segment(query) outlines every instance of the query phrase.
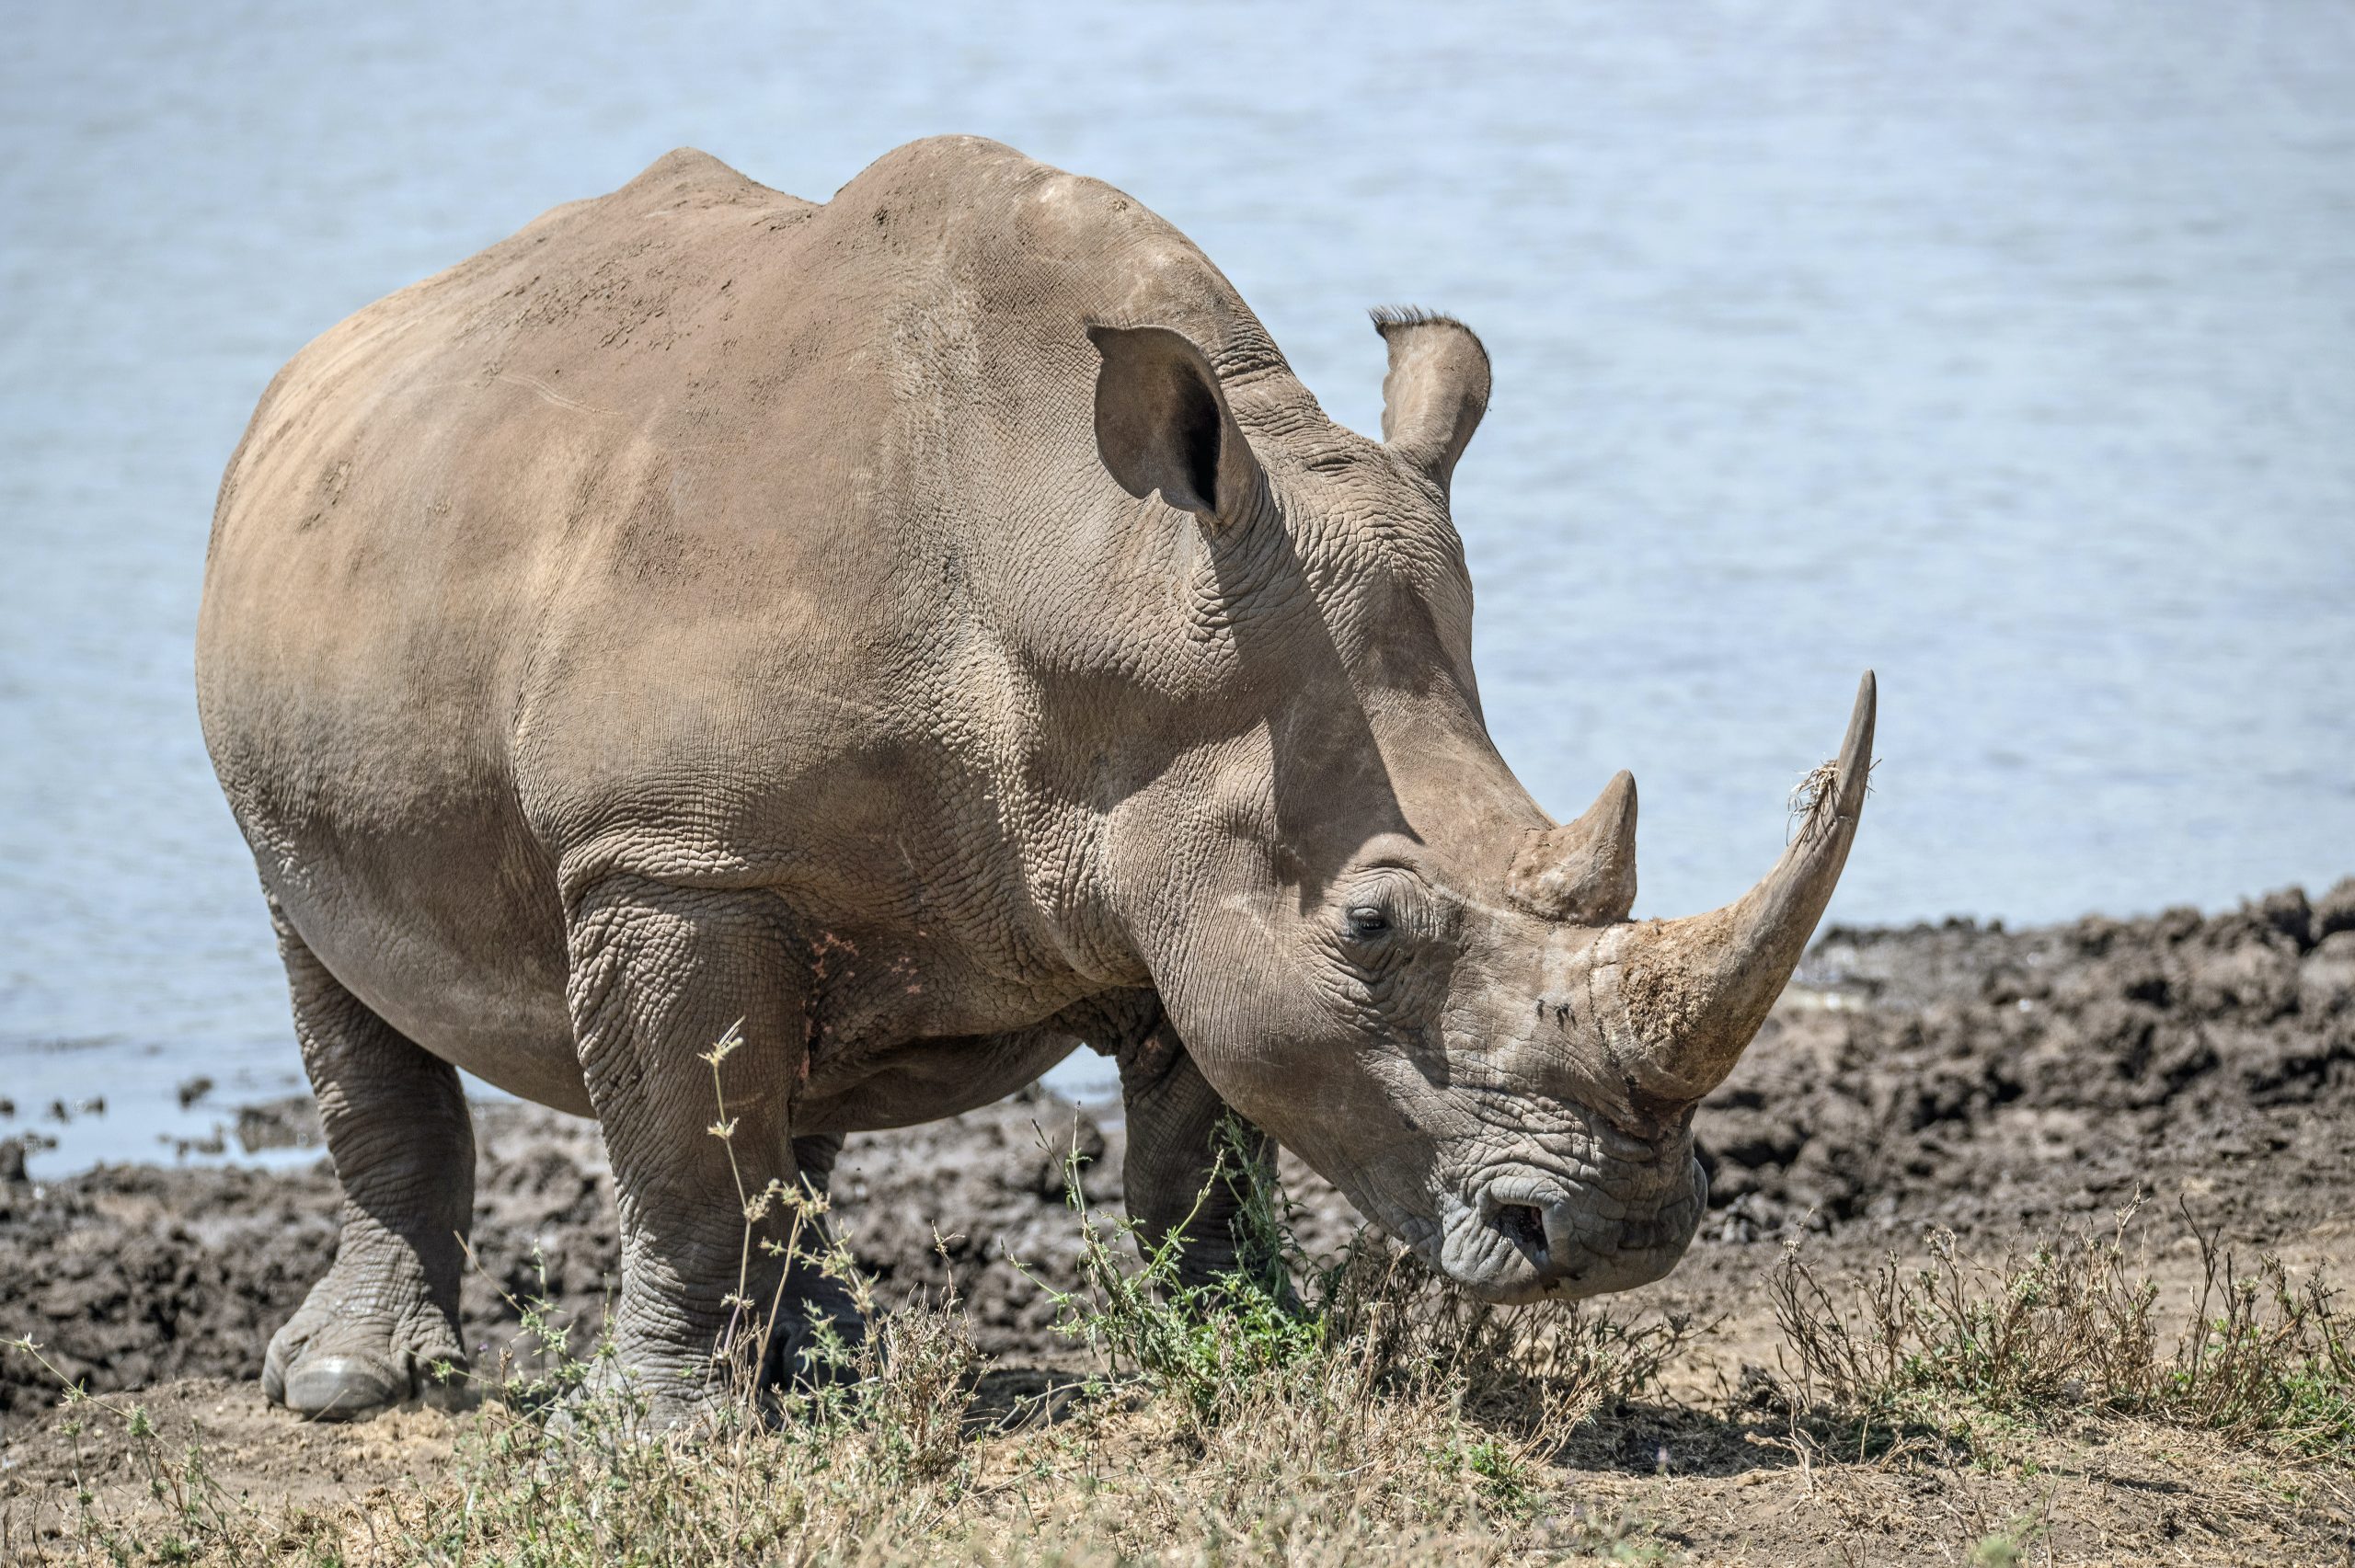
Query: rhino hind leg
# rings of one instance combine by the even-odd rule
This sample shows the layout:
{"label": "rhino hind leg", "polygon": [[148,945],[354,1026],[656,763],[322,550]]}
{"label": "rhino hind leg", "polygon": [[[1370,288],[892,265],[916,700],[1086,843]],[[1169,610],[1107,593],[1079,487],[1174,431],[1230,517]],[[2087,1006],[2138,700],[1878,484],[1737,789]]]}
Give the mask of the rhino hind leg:
{"label": "rhino hind leg", "polygon": [[[823,1247],[806,1225],[797,1237],[787,1206],[775,1202],[749,1220],[740,1195],[799,1185],[805,1161],[821,1187],[840,1140],[791,1137],[788,1110],[805,1051],[807,982],[776,900],[767,894],[683,888],[617,876],[585,892],[571,916],[569,999],[586,1085],[603,1133],[616,1187],[623,1274],[610,1324],[622,1370],[646,1399],[656,1425],[676,1425],[706,1408],[726,1380],[722,1365],[769,1334],[763,1381],[825,1375],[811,1354],[821,1323],[855,1342],[859,1320],[838,1284],[774,1251],[790,1242],[802,1253]],[[718,1062],[718,1086],[706,1054],[732,1031],[740,1042]]]}
{"label": "rhino hind leg", "polygon": [[467,1365],[458,1328],[459,1288],[473,1199],[475,1143],[458,1072],[396,1031],[334,979],[272,902],[272,912],[290,986],[296,1032],[344,1198],[333,1265],[269,1344],[261,1379],[266,1398],[312,1420],[358,1420],[418,1395],[444,1390],[432,1369],[445,1362],[454,1375]]}
{"label": "rhino hind leg", "polygon": [[1123,1165],[1124,1205],[1146,1245],[1155,1245],[1181,1227],[1184,1245],[1178,1259],[1178,1284],[1190,1288],[1210,1288],[1236,1273],[1268,1281],[1281,1299],[1291,1299],[1272,1242],[1247,1220],[1247,1199],[1254,1181],[1263,1184],[1273,1175],[1274,1144],[1262,1132],[1235,1116],[1198,1070],[1166,1018],[1118,1054],[1129,1139]]}

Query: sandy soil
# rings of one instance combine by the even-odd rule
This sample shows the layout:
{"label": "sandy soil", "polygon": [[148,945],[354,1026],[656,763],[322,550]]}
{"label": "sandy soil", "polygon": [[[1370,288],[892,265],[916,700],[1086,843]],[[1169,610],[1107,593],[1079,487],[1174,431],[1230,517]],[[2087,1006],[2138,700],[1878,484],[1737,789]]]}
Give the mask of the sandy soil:
{"label": "sandy soil", "polygon": [[[2178,1299],[2199,1265],[2186,1221],[2345,1278],[2355,1269],[2355,878],[2316,899],[2283,891],[2212,919],[2187,911],[2012,933],[1968,924],[1826,933],[1742,1066],[1697,1117],[1714,1196],[1701,1240],[1670,1280],[1615,1303],[1717,1322],[1660,1404],[1625,1413],[1573,1461],[1572,1488],[1597,1510],[1641,1516],[1666,1546],[1713,1561],[1904,1561],[2016,1524],[2061,1561],[2337,1561],[2355,1555],[2355,1509],[2344,1487],[2284,1484],[2264,1466],[2204,1438],[2111,1426],[1997,1473],[1936,1462],[1846,1463],[1791,1442],[1788,1422],[1742,1404],[1744,1366],[1774,1366],[1777,1340],[1763,1287],[1790,1236],[1831,1273],[1917,1248],[1925,1227],[1952,1229],[1966,1250],[1993,1254],[2041,1230],[2097,1221],[2141,1193],[2140,1261]],[[162,1428],[206,1434],[231,1489],[304,1501],[350,1494],[446,1458],[455,1418],[419,1409],[350,1429],[300,1426],[264,1408],[253,1385],[266,1340],[330,1260],[336,1189],[325,1165],[293,1173],[117,1166],[36,1187],[0,1145],[0,1336],[30,1333],[63,1371],[97,1391],[134,1390]],[[837,1208],[885,1299],[955,1282],[982,1345],[1013,1368],[1074,1364],[1034,1276],[1067,1278],[1077,1244],[1060,1184],[1062,1151],[1078,1143],[1091,1202],[1117,1204],[1121,1134],[1063,1102],[1033,1096],[927,1127],[854,1139],[835,1179]],[[610,1191],[594,1127],[548,1112],[486,1106],[465,1333],[482,1366],[514,1336],[513,1299],[545,1292],[593,1324],[615,1264]],[[53,1414],[54,1381],[18,1353],[0,1363],[0,1507],[22,1518],[60,1498],[74,1475],[131,1481],[128,1458]],[[1338,1238],[1352,1219],[1328,1188],[1294,1170],[1312,1242]],[[272,1108],[299,1137],[306,1107]]]}

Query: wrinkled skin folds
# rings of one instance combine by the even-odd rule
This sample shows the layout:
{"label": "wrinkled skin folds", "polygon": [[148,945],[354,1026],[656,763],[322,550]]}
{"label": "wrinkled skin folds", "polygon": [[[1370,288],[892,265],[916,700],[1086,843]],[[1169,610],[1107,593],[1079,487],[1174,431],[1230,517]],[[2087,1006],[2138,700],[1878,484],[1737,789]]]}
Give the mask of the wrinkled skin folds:
{"label": "wrinkled skin folds", "polygon": [[[1328,421],[1232,286],[1184,236],[1125,195],[983,141],[951,136],[891,152],[821,205],[781,194],[686,150],[357,314],[302,350],[268,389],[222,484],[200,621],[197,682],[206,740],[277,921],[301,1041],[347,1201],[336,1266],[271,1346],[266,1391],[307,1416],[359,1415],[419,1392],[424,1366],[450,1357],[473,1150],[455,1069],[601,1123],[615,1174],[624,1262],[614,1322],[625,1366],[672,1419],[701,1407],[745,1249],[736,1182],[822,1185],[844,1134],[946,1116],[1015,1091],[1082,1043],[1118,1057],[1131,1119],[1129,1203],[1151,1233],[1186,1223],[1197,1276],[1235,1263],[1231,1185],[1197,1207],[1227,1112],[1296,1151],[1465,1289],[1498,1301],[1576,1298],[1655,1280],[1682,1254],[1705,1198],[1688,1125],[1780,992],[1845,861],[1871,758],[1872,681],[1782,863],[1736,905],[1683,921],[1634,921],[1636,792],[1623,774],[1583,816],[1557,825],[1523,791],[1487,736],[1470,658],[1472,595],[1448,490],[1489,396],[1488,355],[1462,324],[1413,312],[1376,314],[1388,361],[1380,441]],[[839,1291],[756,1260],[750,1294],[788,1302],[780,1378],[818,1325],[858,1331]],[[709,1045],[738,1024],[745,1044],[718,1068],[733,1138],[718,1141]]]}

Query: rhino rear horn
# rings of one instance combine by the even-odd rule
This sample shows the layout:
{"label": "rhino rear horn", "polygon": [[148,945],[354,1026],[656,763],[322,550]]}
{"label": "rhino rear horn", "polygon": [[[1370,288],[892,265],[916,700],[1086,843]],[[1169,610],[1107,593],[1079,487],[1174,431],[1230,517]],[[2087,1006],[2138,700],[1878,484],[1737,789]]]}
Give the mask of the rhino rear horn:
{"label": "rhino rear horn", "polygon": [[1594,926],[1625,921],[1637,893],[1635,845],[1637,806],[1633,774],[1623,770],[1612,779],[1592,806],[1576,820],[1537,834],[1522,849],[1508,872],[1507,891],[1513,903],[1547,919]]}

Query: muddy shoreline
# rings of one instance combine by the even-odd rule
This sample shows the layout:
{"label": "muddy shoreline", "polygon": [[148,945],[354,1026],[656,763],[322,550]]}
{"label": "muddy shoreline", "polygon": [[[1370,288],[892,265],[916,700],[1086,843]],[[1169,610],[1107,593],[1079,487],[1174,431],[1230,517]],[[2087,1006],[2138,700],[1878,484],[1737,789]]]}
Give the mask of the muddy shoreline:
{"label": "muddy shoreline", "polygon": [[[1706,1308],[1713,1282],[1765,1269],[1775,1242],[1798,1230],[1835,1253],[1910,1242],[1930,1225],[1994,1241],[2112,1210],[2139,1193],[2249,1246],[2273,1246],[2347,1216],[2355,1162],[2355,877],[2315,898],[2289,889],[2211,918],[2185,910],[2129,921],[2097,918],[2017,933],[1970,923],[1825,932],[1739,1071],[1700,1111],[1695,1127],[1714,1190],[1701,1238],[1675,1276],[1638,1296]],[[0,1145],[0,1338],[29,1334],[65,1374],[101,1392],[192,1378],[254,1378],[268,1339],[330,1262],[338,1192],[324,1162],[293,1171],[122,1164],[36,1185]],[[1071,1358],[1040,1282],[1069,1279],[1077,1241],[1060,1177],[1063,1151],[1082,1150],[1089,1203],[1117,1208],[1122,1135],[1063,1102],[1036,1094],[932,1126],[853,1139],[834,1179],[837,1211],[885,1300],[956,1288],[983,1350],[1040,1366]],[[591,1332],[616,1266],[609,1182],[594,1127],[534,1106],[479,1106],[475,1270],[465,1291],[465,1335],[483,1364],[514,1335],[514,1301],[546,1293]],[[56,1385],[24,1355],[0,1359],[0,1432],[51,1407]],[[1311,1243],[1335,1242],[1354,1219],[1329,1188],[1293,1169]]]}

